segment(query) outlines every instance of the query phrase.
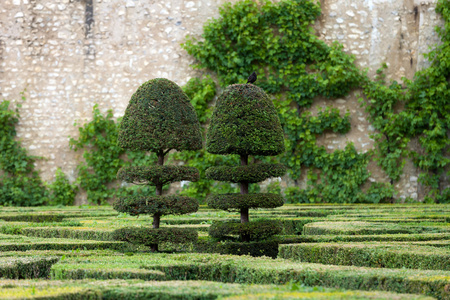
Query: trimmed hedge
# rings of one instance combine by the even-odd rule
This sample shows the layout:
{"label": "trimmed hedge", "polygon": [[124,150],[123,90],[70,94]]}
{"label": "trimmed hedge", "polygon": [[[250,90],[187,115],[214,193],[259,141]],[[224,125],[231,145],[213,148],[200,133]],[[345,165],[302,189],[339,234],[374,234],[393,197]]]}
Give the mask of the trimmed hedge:
{"label": "trimmed hedge", "polygon": [[239,210],[243,208],[273,208],[281,206],[285,203],[282,196],[278,194],[267,193],[249,194],[243,194],[231,193],[229,194],[225,194],[209,195],[207,198],[207,203],[210,208],[219,209],[227,211],[235,211]]}
{"label": "trimmed hedge", "polygon": [[219,166],[211,167],[207,169],[205,174],[207,178],[219,181],[225,181],[235,183],[245,182],[250,183],[255,183],[263,181],[269,178],[275,177],[279,177],[283,176],[286,172],[286,167],[282,164],[276,164],[260,163],[258,164],[254,164],[243,166],[230,167],[228,166]]}
{"label": "trimmed hedge", "polygon": [[58,269],[52,269],[51,278],[54,280],[65,279],[63,280],[72,279],[70,280],[88,279],[88,278],[100,280],[111,279],[130,279],[153,280],[165,280],[165,273],[157,270],[148,270],[140,268],[120,269],[116,269],[112,268],[106,269],[86,268],[90,266],[82,265],[82,267],[80,268],[70,270]]}
{"label": "trimmed hedge", "polygon": [[[378,290],[424,294],[441,299],[450,299],[450,271],[396,269],[374,268],[347,266],[329,266],[320,264],[304,263],[299,263],[289,260],[251,257],[247,256],[230,256],[207,254],[191,254],[155,254],[149,255],[84,257],[84,261],[93,269],[97,268],[98,270],[141,268],[152,270],[159,270],[165,273],[167,280],[210,280],[226,282],[233,282],[259,284],[284,284],[290,282],[311,286],[321,285],[327,287],[337,287],[345,289]],[[52,270],[63,270],[84,269],[85,265],[78,259],[69,257],[64,260],[64,264],[53,265]]]}
{"label": "trimmed hedge", "polygon": [[450,270],[450,251],[441,248],[437,248],[407,244],[383,243],[362,243],[340,244],[336,243],[324,244],[313,244],[304,243],[300,244],[280,245],[279,250],[279,257],[304,262],[321,263],[335,265],[350,265],[383,268],[403,268],[433,270]]}
{"label": "trimmed hedge", "polygon": [[128,196],[124,198],[120,198],[115,201],[113,205],[114,209],[120,212],[125,212],[133,216],[141,214],[148,214],[152,215],[156,214],[163,215],[178,215],[192,213],[197,211],[199,206],[198,202],[196,199],[185,196],[176,195],[150,196],[144,196],[138,195],[136,196]]}
{"label": "trimmed hedge", "polygon": [[237,239],[236,235],[239,236],[246,235],[250,237],[250,241],[259,241],[267,239],[274,235],[281,234],[283,228],[281,222],[277,220],[260,219],[246,223],[241,223],[237,220],[219,221],[213,222],[208,231],[210,236],[217,239]]}
{"label": "trimmed hedge", "polygon": [[124,181],[129,183],[140,184],[144,183],[155,186],[158,185],[164,185],[169,183],[174,182],[185,180],[194,182],[199,180],[199,170],[193,167],[181,166],[165,166],[155,165],[153,166],[135,166],[123,167],[119,170],[117,174],[117,178]]}
{"label": "trimmed hedge", "polygon": [[12,221],[15,222],[36,222],[40,223],[45,222],[60,222],[67,216],[60,214],[19,214],[15,215],[0,215],[0,219],[10,222]]}
{"label": "trimmed hedge", "polygon": [[198,253],[215,253],[237,255],[249,255],[255,257],[266,256],[272,258],[276,258],[278,254],[278,239],[273,239],[262,241],[239,242],[239,241],[218,241],[214,239],[207,237],[200,237],[194,245],[194,251]]}
{"label": "trimmed hedge", "polygon": [[88,280],[73,282],[37,280],[33,281],[25,280],[0,280],[0,286],[4,298],[68,300],[89,299],[133,300],[138,299],[179,300],[220,299],[339,299],[393,299],[404,300],[408,299],[421,300],[428,300],[433,298],[417,295],[411,295],[372,291],[370,292],[337,290],[328,288],[306,287],[295,284],[291,284],[283,286],[267,285],[253,285],[229,283],[222,283],[207,281],[153,281],[131,280]]}
{"label": "trimmed hedge", "polygon": [[427,233],[423,234],[397,234],[375,235],[306,235],[288,235],[280,236],[281,240],[280,243],[284,244],[307,243],[316,243],[339,242],[359,242],[382,241],[402,242],[431,241],[450,240],[450,233]]}
{"label": "trimmed hedge", "polygon": [[198,234],[195,229],[187,228],[174,228],[164,227],[158,228],[136,227],[123,227],[125,228],[116,229],[113,234],[113,238],[116,240],[129,242],[133,244],[141,244],[149,246],[152,244],[156,244],[164,242],[171,243],[185,243],[194,242],[198,239]]}
{"label": "trimmed hedge", "polygon": [[437,228],[430,228],[422,226],[403,226],[393,223],[359,222],[361,221],[349,221],[347,222],[318,222],[307,224],[303,227],[303,234],[308,235],[338,235],[342,234],[349,235],[359,235],[382,234],[395,234],[416,233],[420,233],[430,231],[437,231]]}
{"label": "trimmed hedge", "polygon": [[29,238],[21,242],[12,240],[8,242],[2,242],[0,245],[0,251],[18,251],[41,250],[73,250],[82,249],[86,250],[105,249],[112,249],[122,251],[126,251],[130,248],[127,243],[115,241],[95,241],[81,240],[57,239],[41,239],[37,238],[35,239]]}
{"label": "trimmed hedge", "polygon": [[31,228],[24,228],[21,230],[21,234],[28,236],[38,237],[43,238],[58,238],[77,239],[88,240],[107,241],[113,241],[113,230],[106,230],[84,229],[69,228],[47,227],[33,227]]}
{"label": "trimmed hedge", "polygon": [[125,114],[122,120],[118,138],[118,146],[132,150],[140,150],[158,152],[167,149],[175,149],[179,151],[186,150],[198,150],[202,148],[202,139],[200,125],[195,110],[191,104],[188,97],[176,83],[164,78],[157,78],[148,81],[142,84],[133,95],[126,109]]}
{"label": "trimmed hedge", "polygon": [[261,155],[266,156],[279,154],[285,151],[284,140],[284,134],[274,105],[263,89],[251,84],[235,84],[227,87],[217,100],[215,106],[207,132],[206,149],[209,153],[218,154]]}
{"label": "trimmed hedge", "polygon": [[[0,257],[0,278],[20,279],[35,278],[47,278],[50,273],[50,269],[52,265],[59,261],[59,257],[54,257],[50,256],[48,257],[24,257],[18,258],[4,257]],[[0,250],[1,252],[6,250]]]}

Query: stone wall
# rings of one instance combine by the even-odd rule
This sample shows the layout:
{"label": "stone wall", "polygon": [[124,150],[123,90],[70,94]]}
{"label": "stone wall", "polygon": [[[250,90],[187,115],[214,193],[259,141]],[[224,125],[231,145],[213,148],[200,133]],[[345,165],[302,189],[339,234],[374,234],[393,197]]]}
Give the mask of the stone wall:
{"label": "stone wall", "polygon": [[[51,181],[58,166],[73,180],[76,176],[75,169],[82,154],[70,150],[68,144],[69,136],[76,137],[78,130],[73,125],[75,121],[83,122],[90,119],[93,105],[98,103],[102,111],[113,109],[115,117],[122,116],[131,96],[140,84],[152,78],[165,77],[183,86],[191,77],[201,75],[200,71],[194,71],[190,66],[194,61],[180,46],[186,35],[200,36],[205,21],[218,16],[218,9],[226,0],[168,1],[142,0],[0,0],[0,99],[19,99],[24,88],[27,99],[22,107],[18,135],[31,154],[48,158],[37,163],[37,168],[42,171],[43,180]],[[359,66],[368,69],[371,76],[385,61],[389,65],[388,78],[399,80],[403,76],[411,78],[417,69],[426,65],[421,54],[439,40],[432,29],[442,23],[434,11],[435,3],[405,0],[321,0],[322,15],[315,26],[320,38],[329,43],[336,40],[343,44],[346,51],[355,55]],[[347,141],[352,141],[360,151],[366,151],[374,145],[369,136],[374,129],[367,120],[367,115],[357,102],[358,90],[343,99],[337,99],[330,104],[352,113],[352,131],[342,136],[330,134],[321,137],[319,142],[325,144],[329,150],[342,149]],[[421,198],[417,183],[417,170],[408,162],[404,175],[396,186],[402,197]],[[373,181],[387,181],[386,176],[374,164],[370,166]],[[312,110],[325,104],[324,99],[316,99]]]}

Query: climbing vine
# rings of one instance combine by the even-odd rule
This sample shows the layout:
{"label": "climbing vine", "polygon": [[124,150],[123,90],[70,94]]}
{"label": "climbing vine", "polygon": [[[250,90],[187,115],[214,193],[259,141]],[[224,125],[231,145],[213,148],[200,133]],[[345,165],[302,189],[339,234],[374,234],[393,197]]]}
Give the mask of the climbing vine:
{"label": "climbing vine", "polygon": [[[429,67],[416,72],[413,79],[402,78],[403,86],[394,81],[387,85],[384,80],[372,81],[366,80],[364,87],[364,92],[367,98],[366,107],[371,116],[374,127],[380,132],[374,136],[377,142],[378,159],[379,163],[393,181],[399,180],[406,156],[412,158],[414,165],[420,169],[419,181],[429,188],[425,200],[429,202],[450,202],[450,187],[448,183],[450,159],[449,151],[450,141],[449,135],[450,129],[450,68],[450,5],[448,1],[439,0],[436,7],[436,12],[440,13],[445,22],[444,28],[437,27],[436,30],[443,42],[424,56],[432,63]],[[413,149],[407,145],[412,140],[416,140],[420,145],[419,149]],[[401,103],[404,108],[396,112],[396,103]],[[377,72],[381,74],[386,68],[386,64]]]}
{"label": "climbing vine", "polygon": [[[15,126],[18,124],[20,116],[19,111],[21,104],[17,103],[15,109],[10,109],[10,101],[3,100],[0,104],[0,205],[11,206],[35,206],[44,204],[48,199],[48,192],[36,169],[34,164],[37,159],[42,159],[39,157],[29,155],[27,151],[16,138],[17,133]],[[22,101],[25,101],[24,91],[22,94]]]}

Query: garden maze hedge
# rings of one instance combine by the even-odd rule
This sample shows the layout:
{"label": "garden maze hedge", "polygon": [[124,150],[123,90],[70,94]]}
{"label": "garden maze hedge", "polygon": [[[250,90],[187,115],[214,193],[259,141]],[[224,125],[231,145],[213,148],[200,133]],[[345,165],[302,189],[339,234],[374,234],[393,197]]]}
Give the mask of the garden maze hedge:
{"label": "garden maze hedge", "polygon": [[[226,220],[238,219],[238,211],[224,212],[201,206],[198,211],[184,215],[169,215],[160,221],[165,241],[160,243],[160,253],[151,253],[148,245],[136,244],[126,236],[126,227],[143,228],[152,220],[150,215],[134,216],[101,206],[16,208],[2,207],[0,214],[0,299],[168,299],[274,299],[393,299],[450,299],[450,205],[399,204],[395,205],[286,205],[276,208],[254,210],[255,225],[259,219],[265,220],[262,226],[242,229],[239,222]],[[278,233],[273,237],[263,241],[235,242],[241,230],[259,230],[258,235]],[[211,243],[207,230],[215,221],[224,221],[221,226],[230,226],[225,231],[217,225],[209,231],[226,238],[220,243]],[[183,234],[199,236],[198,241],[187,235],[185,244],[171,243],[171,237],[179,228]],[[140,234],[147,235],[148,231],[143,230]]]}

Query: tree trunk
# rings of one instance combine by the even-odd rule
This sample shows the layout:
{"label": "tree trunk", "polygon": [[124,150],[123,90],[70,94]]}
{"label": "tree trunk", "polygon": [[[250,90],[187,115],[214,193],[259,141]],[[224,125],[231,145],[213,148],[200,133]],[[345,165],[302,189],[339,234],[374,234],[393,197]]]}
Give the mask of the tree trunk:
{"label": "tree trunk", "polygon": [[[242,223],[248,223],[249,221],[249,209],[247,208],[241,208],[240,212],[241,222]],[[243,194],[248,194],[249,186],[248,182],[241,182],[240,185],[240,193]],[[241,163],[241,165],[248,165],[248,155],[240,155]],[[249,242],[250,238],[248,235],[241,235],[241,239],[245,242]]]}
{"label": "tree trunk", "polygon": [[[161,215],[157,214],[153,215],[153,228],[158,228],[160,227],[160,223]],[[162,166],[163,164],[164,166],[164,155],[163,151],[160,151],[158,154],[158,160],[157,164]],[[156,184],[156,195],[162,195],[162,184],[158,184],[157,186]],[[158,244],[151,244],[150,247],[152,252],[158,252]]]}

